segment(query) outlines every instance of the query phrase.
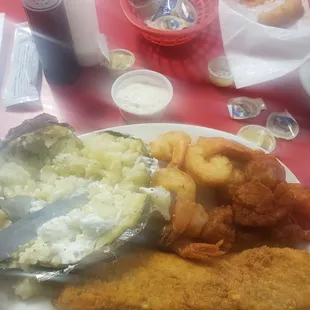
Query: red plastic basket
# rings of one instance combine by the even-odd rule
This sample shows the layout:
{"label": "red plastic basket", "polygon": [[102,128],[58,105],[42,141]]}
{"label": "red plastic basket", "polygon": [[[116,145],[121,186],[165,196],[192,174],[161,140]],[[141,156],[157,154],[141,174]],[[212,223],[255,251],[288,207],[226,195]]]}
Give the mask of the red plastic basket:
{"label": "red plastic basket", "polygon": [[195,7],[197,14],[197,23],[193,26],[182,30],[176,31],[166,31],[154,29],[147,26],[136,11],[130,0],[120,0],[121,6],[123,11],[130,23],[136,27],[146,39],[156,44],[164,46],[174,46],[183,44],[189,41],[198,35],[204,28],[210,24],[217,18],[218,12],[217,7],[219,2],[215,0],[190,0],[191,4]]}

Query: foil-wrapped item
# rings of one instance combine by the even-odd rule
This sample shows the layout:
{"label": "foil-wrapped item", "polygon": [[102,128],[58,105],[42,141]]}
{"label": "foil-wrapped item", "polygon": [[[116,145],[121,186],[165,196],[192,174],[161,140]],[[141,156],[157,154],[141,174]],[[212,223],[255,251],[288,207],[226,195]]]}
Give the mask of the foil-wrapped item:
{"label": "foil-wrapped item", "polygon": [[[62,265],[56,268],[49,266],[31,266],[32,272],[24,273],[27,278],[29,273],[40,282],[48,281],[56,277],[67,275],[70,271],[82,269],[97,262],[108,259],[114,256],[117,250],[144,230],[153,211],[156,210],[153,197],[147,193],[146,189],[151,189],[151,183],[148,187],[139,189],[144,193],[148,195],[144,203],[144,207],[141,215],[137,223],[132,227],[127,229],[118,237],[114,241],[99,248],[94,251],[75,264],[67,265]],[[139,157],[137,161],[145,163],[152,180],[159,167],[158,161],[150,156],[150,151],[149,146],[140,139],[130,135],[112,131],[103,131],[96,133],[99,134],[108,133],[115,136],[120,137],[137,139],[141,141],[145,149],[143,152],[144,155]],[[0,268],[15,268],[16,271],[16,266],[13,261],[8,261],[1,264]],[[167,198],[167,205],[170,205],[170,200]]]}

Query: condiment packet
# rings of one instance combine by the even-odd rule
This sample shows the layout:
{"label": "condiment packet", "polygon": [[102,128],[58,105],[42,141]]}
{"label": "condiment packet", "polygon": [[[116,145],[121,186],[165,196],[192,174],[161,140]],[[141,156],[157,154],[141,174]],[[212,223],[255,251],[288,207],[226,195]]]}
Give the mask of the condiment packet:
{"label": "condiment packet", "polygon": [[192,5],[191,7],[188,2],[183,0],[163,0],[157,13],[156,13],[152,19],[152,21],[154,21],[160,17],[165,16],[176,16],[181,18],[191,23],[195,22],[195,18]]}
{"label": "condiment packet", "polygon": [[156,21],[146,20],[145,22],[148,26],[149,27],[156,29],[163,30],[170,30],[174,31],[177,30],[181,30],[190,26],[192,24],[178,17],[174,16],[161,16],[163,17],[159,17]]}
{"label": "condiment packet", "polygon": [[253,98],[243,97],[239,97],[229,100],[227,107],[228,106],[229,113],[232,119],[244,119],[253,118],[257,116],[262,112],[260,111],[266,110],[266,106],[264,102],[261,98],[251,99]]}
{"label": "condiment packet", "polygon": [[297,122],[290,113],[286,110],[285,111],[281,113],[277,112],[271,113],[268,118],[267,121],[266,127],[272,132],[275,137],[280,138],[287,140],[291,140],[293,139],[298,135],[299,131],[299,125]]}
{"label": "condiment packet", "polygon": [[3,104],[5,105],[6,109],[13,108],[25,107],[33,109],[41,108],[40,96],[40,92],[42,84],[42,70],[35,44],[32,38],[30,29],[27,23],[23,23],[16,26],[9,72],[2,98]]}
{"label": "condiment packet", "polygon": [[189,1],[185,0],[162,0],[160,7],[156,14],[145,22],[148,26],[156,29],[165,30],[181,30],[192,25],[196,23],[197,17],[196,11],[193,5]]}

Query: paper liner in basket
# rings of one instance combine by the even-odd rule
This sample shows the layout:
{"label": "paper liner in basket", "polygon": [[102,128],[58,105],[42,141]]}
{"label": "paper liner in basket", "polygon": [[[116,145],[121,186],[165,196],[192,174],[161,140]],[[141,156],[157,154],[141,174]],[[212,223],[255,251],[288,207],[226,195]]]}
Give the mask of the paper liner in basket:
{"label": "paper liner in basket", "polygon": [[295,24],[287,28],[279,28],[262,25],[257,22],[257,14],[263,10],[269,11],[274,6],[281,4],[284,0],[277,0],[273,3],[250,9],[238,2],[238,0],[219,0],[219,14],[223,43],[226,56],[235,82],[236,88],[240,88],[260,83],[278,78],[300,67],[306,60],[310,58],[310,12],[307,0],[303,0],[305,15]]}

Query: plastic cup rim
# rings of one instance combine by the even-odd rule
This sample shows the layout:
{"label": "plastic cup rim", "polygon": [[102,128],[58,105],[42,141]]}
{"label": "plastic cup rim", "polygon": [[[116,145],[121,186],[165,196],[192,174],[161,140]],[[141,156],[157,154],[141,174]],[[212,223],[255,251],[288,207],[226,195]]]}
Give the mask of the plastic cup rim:
{"label": "plastic cup rim", "polygon": [[[128,72],[125,73],[116,79],[113,84],[111,90],[111,95],[114,103],[120,110],[133,115],[143,117],[151,117],[165,110],[170,103],[171,103],[174,93],[172,84],[168,78],[161,74],[157,72],[152,70],[142,69],[137,69],[139,70],[135,70]],[[141,73],[146,73],[154,76],[164,81],[165,81],[166,85],[168,86],[169,98],[164,106],[159,109],[154,111],[151,113],[137,113],[127,110],[126,108],[120,107],[114,95],[116,91],[115,89],[118,84],[122,80],[127,78],[125,77],[133,76],[138,74]]]}

